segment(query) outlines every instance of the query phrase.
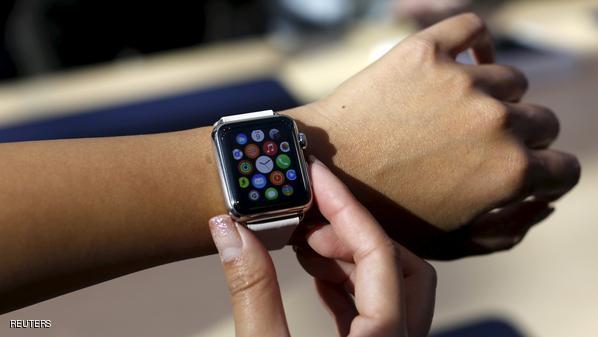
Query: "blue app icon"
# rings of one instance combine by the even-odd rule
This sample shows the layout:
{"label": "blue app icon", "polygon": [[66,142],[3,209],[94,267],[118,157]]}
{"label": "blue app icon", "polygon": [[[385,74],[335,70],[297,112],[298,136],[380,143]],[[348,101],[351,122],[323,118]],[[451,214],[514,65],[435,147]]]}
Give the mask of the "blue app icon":
{"label": "blue app icon", "polygon": [[253,175],[251,179],[251,181],[254,187],[260,189],[266,186],[267,182],[267,179],[265,175],[258,173],[254,175]]}
{"label": "blue app icon", "polygon": [[259,200],[260,195],[258,191],[254,190],[251,190],[248,195],[250,200],[255,201]]}
{"label": "blue app icon", "polygon": [[238,135],[237,133],[236,139],[235,137],[237,143],[241,145],[243,145],[247,143],[248,139],[247,135],[246,135],[243,133],[239,133]]}
{"label": "blue app icon", "polygon": [[243,156],[243,152],[239,149],[234,149],[232,153],[233,154],[233,158],[237,160],[241,159]]}
{"label": "blue app icon", "polygon": [[271,139],[275,140],[279,140],[283,137],[282,136],[281,132],[277,129],[272,129],[269,131],[269,135]]}
{"label": "blue app icon", "polygon": [[291,169],[286,172],[286,176],[288,180],[292,181],[296,180],[297,176],[295,170]]}
{"label": "blue app icon", "polygon": [[282,191],[283,195],[287,196],[291,196],[293,194],[293,190],[294,191],[292,186],[287,184],[282,187]]}

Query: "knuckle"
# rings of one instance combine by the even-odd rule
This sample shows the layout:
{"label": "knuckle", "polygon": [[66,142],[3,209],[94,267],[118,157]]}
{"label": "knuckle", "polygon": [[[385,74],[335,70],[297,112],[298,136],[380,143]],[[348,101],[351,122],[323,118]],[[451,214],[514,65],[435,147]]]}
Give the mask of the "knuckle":
{"label": "knuckle", "polygon": [[453,72],[453,76],[455,84],[458,88],[462,88],[465,91],[471,91],[475,86],[476,85],[474,77],[469,73],[459,68]]}
{"label": "knuckle", "polygon": [[528,181],[529,172],[532,166],[529,154],[522,146],[518,145],[511,149],[508,155],[507,170],[507,187],[513,192],[512,194],[520,195],[524,196],[530,193],[530,187]]}
{"label": "knuckle", "polygon": [[376,247],[381,254],[388,256],[392,256],[397,259],[400,259],[400,249],[398,244],[389,238],[380,243]]}
{"label": "knuckle", "polygon": [[556,138],[560,132],[560,122],[556,114],[550,109],[546,107],[537,107],[538,111],[542,116],[542,120],[544,120],[544,127],[548,129],[548,132],[551,138]]}
{"label": "knuckle", "polygon": [[487,28],[486,24],[484,20],[481,16],[477,14],[472,12],[468,12],[461,15],[459,19],[465,24],[467,24],[472,30],[477,31],[483,31],[487,29]]}
{"label": "knuckle", "polygon": [[483,104],[482,112],[481,116],[483,116],[486,126],[490,128],[490,129],[501,130],[505,129],[508,125],[509,119],[509,110],[507,106],[503,103],[499,101],[494,99],[490,99]]}
{"label": "knuckle", "polygon": [[232,297],[242,297],[249,293],[260,294],[271,288],[275,279],[275,276],[270,269],[263,267],[254,268],[250,271],[242,264],[238,264],[230,275],[228,283],[230,292]]}
{"label": "knuckle", "polygon": [[506,71],[509,75],[509,76],[515,84],[519,87],[521,91],[526,92],[529,87],[529,81],[525,74],[520,70],[517,68],[510,65],[503,65]]}
{"label": "knuckle", "polygon": [[437,45],[432,41],[420,35],[414,35],[408,40],[409,51],[411,58],[419,60],[427,60],[433,58],[437,51]]}
{"label": "knuckle", "polygon": [[581,174],[581,166],[579,160],[575,155],[568,153],[564,152],[560,152],[563,158],[563,165],[567,167],[566,172],[566,180],[566,186],[568,186],[568,190],[574,187],[579,181]]}

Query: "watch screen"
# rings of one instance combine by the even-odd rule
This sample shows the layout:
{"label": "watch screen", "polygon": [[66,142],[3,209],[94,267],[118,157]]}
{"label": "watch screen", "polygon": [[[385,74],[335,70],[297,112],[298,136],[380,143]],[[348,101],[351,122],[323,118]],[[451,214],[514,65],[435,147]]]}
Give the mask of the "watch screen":
{"label": "watch screen", "polygon": [[216,135],[220,144],[220,149],[224,167],[224,174],[228,184],[234,209],[241,215],[249,215],[305,205],[310,201],[309,186],[301,169],[297,136],[293,122],[290,118],[283,116],[277,116],[272,118],[241,122],[228,125],[219,128]]}

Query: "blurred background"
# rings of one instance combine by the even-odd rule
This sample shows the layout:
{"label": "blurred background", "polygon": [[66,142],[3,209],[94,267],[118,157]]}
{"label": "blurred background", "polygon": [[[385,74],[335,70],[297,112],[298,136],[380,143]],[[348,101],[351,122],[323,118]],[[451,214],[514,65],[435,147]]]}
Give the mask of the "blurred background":
{"label": "blurred background", "polygon": [[[333,90],[338,84],[379,57],[411,33],[457,12],[474,11],[485,17],[496,38],[499,62],[517,66],[528,75],[532,87],[526,99],[553,108],[561,120],[562,128],[556,147],[579,155],[583,167],[582,178],[577,188],[556,204],[557,212],[536,228],[513,251],[452,262],[436,263],[439,281],[433,337],[525,337],[598,336],[598,264],[596,188],[598,184],[598,114],[598,0],[475,1],[471,0],[213,0],[202,1],[112,0],[2,0],[0,8],[0,142],[163,132],[208,125],[224,115],[263,109],[283,109],[315,100]],[[169,264],[119,278],[0,316],[0,336],[172,336],[230,336],[234,334],[226,287],[218,259],[212,256]],[[319,303],[310,278],[301,269],[290,249],[273,253],[281,285],[291,331],[298,336],[333,336],[335,327]],[[9,319],[52,319],[52,329],[9,329]],[[460,55],[461,62],[468,62],[467,55]]]}

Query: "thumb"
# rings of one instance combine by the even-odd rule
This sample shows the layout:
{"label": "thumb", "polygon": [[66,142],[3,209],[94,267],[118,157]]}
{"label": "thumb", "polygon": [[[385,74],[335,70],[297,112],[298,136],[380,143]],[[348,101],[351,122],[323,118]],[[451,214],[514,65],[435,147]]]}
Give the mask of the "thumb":
{"label": "thumb", "polygon": [[217,216],[209,220],[209,227],[223,265],[232,303],[236,334],[237,337],[248,336],[289,336],[287,324],[276,274],[271,258],[266,249],[250,230],[236,223],[228,216]]}

